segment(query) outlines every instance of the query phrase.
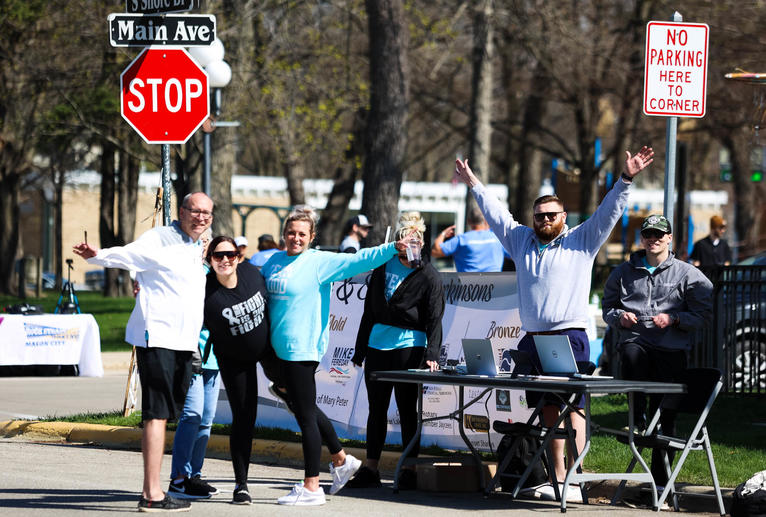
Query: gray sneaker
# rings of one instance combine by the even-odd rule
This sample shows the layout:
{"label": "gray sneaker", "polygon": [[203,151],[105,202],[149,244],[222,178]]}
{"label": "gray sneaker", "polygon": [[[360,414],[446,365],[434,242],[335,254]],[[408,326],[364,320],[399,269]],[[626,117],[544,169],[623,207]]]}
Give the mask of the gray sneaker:
{"label": "gray sneaker", "polygon": [[173,498],[166,494],[162,500],[158,501],[152,501],[141,497],[138,504],[138,512],[185,512],[190,511],[191,507],[190,502]]}

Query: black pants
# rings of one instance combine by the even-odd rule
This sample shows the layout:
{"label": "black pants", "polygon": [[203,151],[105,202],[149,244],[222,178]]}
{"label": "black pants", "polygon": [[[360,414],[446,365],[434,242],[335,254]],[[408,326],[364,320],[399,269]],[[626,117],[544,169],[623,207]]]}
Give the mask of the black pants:
{"label": "black pants", "polygon": [[[676,378],[687,366],[686,352],[662,350],[637,343],[622,343],[620,348],[622,366],[621,371],[623,378],[629,380],[642,380],[666,382],[673,382]],[[649,395],[649,412],[646,412],[646,396],[637,392],[634,396],[634,420],[637,426],[645,427],[647,415],[651,417],[659,406],[662,399],[662,394]],[[651,469],[656,484],[664,486],[668,479],[660,452],[655,449],[652,454]],[[676,412],[664,411],[660,420],[663,434],[674,435],[676,431],[675,426]],[[669,451],[669,459],[672,465],[674,456],[673,452]]]}
{"label": "black pants", "polygon": [[220,374],[225,386],[232,414],[232,426],[230,438],[230,451],[236,484],[243,484],[247,482],[254,429],[257,415],[258,393],[257,370],[257,361],[248,361],[219,357],[218,362]]}
{"label": "black pants", "polygon": [[[283,365],[285,362],[276,357],[275,353],[270,349],[261,360],[261,365],[267,378],[274,383],[274,386],[282,399],[291,411],[295,414],[295,404],[290,394],[287,390]],[[342,446],[332,425],[329,419],[324,412],[317,408],[317,423],[322,440],[327,446],[330,454],[336,454],[342,450]]]}
{"label": "black pants", "polygon": [[[369,408],[367,424],[367,459],[379,460],[385,441],[387,430],[387,414],[393,390],[399,414],[403,447],[407,446],[415,435],[417,428],[417,411],[418,385],[413,383],[397,383],[370,380],[370,374],[375,371],[394,370],[403,370],[420,367],[425,351],[424,347],[410,347],[406,348],[385,351],[369,348],[367,354],[365,362],[365,382],[368,394]],[[419,453],[419,443],[409,452],[408,457],[417,457]]]}
{"label": "black pants", "polygon": [[[319,409],[316,404],[316,384],[314,375],[319,363],[314,361],[281,361],[281,369],[290,402],[288,404],[295,416],[302,434],[302,444],[304,459],[304,469],[305,477],[315,477],[319,475],[322,439],[324,438],[332,454],[339,452],[341,447],[334,429],[327,418]],[[320,432],[320,420],[324,421]]]}

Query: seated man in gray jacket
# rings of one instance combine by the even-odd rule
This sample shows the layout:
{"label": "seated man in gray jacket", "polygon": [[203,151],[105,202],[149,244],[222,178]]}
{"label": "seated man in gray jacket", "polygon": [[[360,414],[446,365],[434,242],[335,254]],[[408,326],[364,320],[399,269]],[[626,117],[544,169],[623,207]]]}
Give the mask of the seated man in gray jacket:
{"label": "seated man in gray jacket", "polygon": [[[695,329],[703,327],[712,316],[712,284],[697,268],[676,258],[669,248],[672,238],[671,223],[662,215],[650,215],[643,223],[641,229],[641,242],[644,249],[633,253],[628,261],[617,267],[610,275],[605,286],[603,301],[603,320],[618,331],[618,349],[620,353],[622,378],[631,380],[673,381],[676,375],[686,368],[688,352]],[[657,486],[664,486],[667,480],[661,457],[652,455],[652,472]],[[634,408],[636,425],[645,429],[646,397],[638,396]],[[674,434],[675,415],[665,415],[660,423],[665,434]],[[659,407],[661,395],[653,395],[650,399],[649,416]]]}

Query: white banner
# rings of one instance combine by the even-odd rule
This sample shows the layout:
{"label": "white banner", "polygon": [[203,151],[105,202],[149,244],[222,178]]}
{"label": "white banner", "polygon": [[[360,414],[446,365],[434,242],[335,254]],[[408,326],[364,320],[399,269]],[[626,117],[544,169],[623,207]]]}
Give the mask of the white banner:
{"label": "white banner", "polygon": [[101,357],[99,328],[92,314],[61,315],[57,314],[31,315],[20,315],[2,314],[0,318],[0,365],[68,365],[77,364],[80,376],[103,377],[103,367]]}
{"label": "white banner", "polygon": [[[515,273],[442,273],[446,305],[443,320],[443,341],[439,360],[444,365],[448,359],[463,362],[461,338],[490,338],[495,348],[497,363],[500,369],[510,370],[510,361],[504,351],[516,348],[522,336],[519,315],[519,303]],[[368,403],[362,368],[357,368],[351,363],[365,296],[368,273],[333,285],[330,309],[330,331],[329,348],[318,369],[316,377],[318,406],[334,423],[340,437],[365,440]],[[488,451],[488,431],[493,420],[524,421],[530,414],[523,391],[493,390],[467,411],[463,422],[467,435],[475,446]],[[267,391],[268,381],[261,374],[259,386],[258,425],[298,430],[294,417]],[[450,448],[465,448],[455,420],[444,419],[425,423],[421,443],[425,446],[432,444]],[[424,386],[424,417],[449,414],[457,409],[458,387],[446,386]],[[393,397],[389,410],[388,443],[401,443],[398,414]],[[229,423],[232,417],[227,403],[221,403],[218,408],[215,423]],[[464,397],[466,402],[478,395],[482,390],[466,388]],[[492,432],[492,449],[496,448],[500,437]]]}

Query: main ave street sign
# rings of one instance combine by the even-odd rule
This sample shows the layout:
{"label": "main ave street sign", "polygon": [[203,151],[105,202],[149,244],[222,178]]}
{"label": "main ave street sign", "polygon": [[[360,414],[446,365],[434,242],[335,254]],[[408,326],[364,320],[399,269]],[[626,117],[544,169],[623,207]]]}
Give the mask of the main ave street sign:
{"label": "main ave street sign", "polygon": [[198,4],[197,0],[126,0],[126,12],[131,13],[137,13],[150,14],[174,12],[187,11],[192,9]]}
{"label": "main ave street sign", "polygon": [[208,77],[206,73],[183,48],[147,48],[120,75],[120,99],[122,116],[139,134],[148,144],[184,144],[209,116],[210,109]]}
{"label": "main ave street sign", "polygon": [[709,26],[704,24],[651,21],[647,25],[644,92],[644,103],[643,110],[646,115],[661,116],[692,117],[699,118],[705,116],[706,102],[706,81],[707,75]]}
{"label": "main ave street sign", "polygon": [[216,20],[214,15],[165,15],[161,16],[113,13],[108,16],[110,40],[111,45],[117,47],[131,47],[136,46],[145,47],[155,45],[172,45],[188,47],[199,46],[210,46],[216,38]]}

